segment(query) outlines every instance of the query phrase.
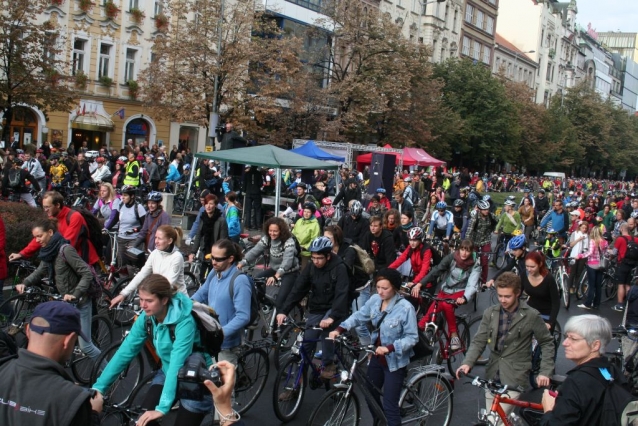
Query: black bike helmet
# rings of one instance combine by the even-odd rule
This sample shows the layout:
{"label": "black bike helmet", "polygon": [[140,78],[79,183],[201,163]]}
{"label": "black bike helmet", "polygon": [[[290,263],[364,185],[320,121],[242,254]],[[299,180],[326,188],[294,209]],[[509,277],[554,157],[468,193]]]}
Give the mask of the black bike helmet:
{"label": "black bike helmet", "polygon": [[124,185],[121,189],[121,193],[124,194],[135,195],[136,191],[136,187],[135,187],[131,185]]}
{"label": "black bike helmet", "polygon": [[464,202],[462,199],[456,199],[454,202],[454,206],[457,207],[463,207],[465,203]]}
{"label": "black bike helmet", "polygon": [[304,210],[306,209],[310,210],[312,213],[313,215],[316,211],[316,205],[312,202],[306,202],[303,204],[303,208]]}

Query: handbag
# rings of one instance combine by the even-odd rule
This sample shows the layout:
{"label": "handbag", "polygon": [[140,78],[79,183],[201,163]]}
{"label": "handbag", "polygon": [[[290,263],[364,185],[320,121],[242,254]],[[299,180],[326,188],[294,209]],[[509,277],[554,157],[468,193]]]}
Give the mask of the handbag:
{"label": "handbag", "polygon": [[604,252],[600,249],[600,246],[598,246],[599,256],[599,263],[600,269],[607,269],[610,267],[610,263],[611,263],[609,258],[605,256]]}

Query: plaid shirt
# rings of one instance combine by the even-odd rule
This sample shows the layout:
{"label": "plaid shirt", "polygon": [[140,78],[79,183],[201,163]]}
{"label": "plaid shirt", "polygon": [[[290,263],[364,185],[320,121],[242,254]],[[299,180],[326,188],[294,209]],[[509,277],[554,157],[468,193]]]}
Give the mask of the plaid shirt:
{"label": "plaid shirt", "polygon": [[501,307],[499,314],[499,324],[497,337],[496,350],[500,353],[504,348],[504,342],[506,337],[509,330],[510,325],[514,317],[517,313],[520,305],[517,305],[516,309],[511,313],[507,311]]}
{"label": "plaid shirt", "polygon": [[468,227],[468,232],[467,238],[471,240],[475,247],[480,247],[491,243],[492,235],[498,220],[492,212],[486,217],[482,215],[479,210],[475,216],[471,217]]}

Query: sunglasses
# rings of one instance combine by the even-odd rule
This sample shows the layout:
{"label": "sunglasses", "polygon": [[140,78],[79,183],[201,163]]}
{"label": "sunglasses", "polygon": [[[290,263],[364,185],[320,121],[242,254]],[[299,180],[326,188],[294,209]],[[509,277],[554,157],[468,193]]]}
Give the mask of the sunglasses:
{"label": "sunglasses", "polygon": [[227,256],[223,257],[211,257],[211,263],[213,262],[217,262],[219,263],[227,260],[231,256]]}

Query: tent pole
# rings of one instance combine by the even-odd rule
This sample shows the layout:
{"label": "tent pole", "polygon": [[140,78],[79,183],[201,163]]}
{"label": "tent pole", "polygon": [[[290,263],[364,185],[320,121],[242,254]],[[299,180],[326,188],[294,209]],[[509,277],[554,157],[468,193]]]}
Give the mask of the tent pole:
{"label": "tent pole", "polygon": [[279,216],[280,205],[281,189],[281,169],[282,168],[278,167],[275,170],[275,176],[276,174],[275,181],[276,188],[275,201],[275,217]]}

